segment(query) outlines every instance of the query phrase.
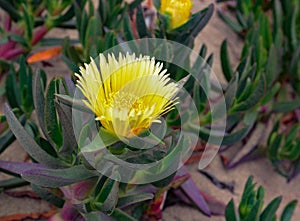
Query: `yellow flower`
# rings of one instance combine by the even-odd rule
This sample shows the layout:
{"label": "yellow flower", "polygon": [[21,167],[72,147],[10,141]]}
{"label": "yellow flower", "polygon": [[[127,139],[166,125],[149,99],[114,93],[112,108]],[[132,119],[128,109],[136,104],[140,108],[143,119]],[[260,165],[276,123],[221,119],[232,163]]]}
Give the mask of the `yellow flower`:
{"label": "yellow flower", "polygon": [[120,52],[118,60],[113,54],[108,55],[108,59],[101,53],[99,57],[99,69],[92,58],[90,64],[85,64],[85,67],[80,67],[80,74],[75,74],[78,78],[77,85],[87,100],[83,100],[86,106],[92,110],[96,116],[96,120],[99,120],[104,128],[117,135],[123,137],[131,137],[150,127],[152,122],[160,122],[159,117],[174,108],[175,97],[178,90],[178,85],[170,81],[167,73],[166,75],[167,70],[163,70],[163,64],[159,62],[155,63],[155,59],[145,56],[136,57],[135,54],[123,56]]}
{"label": "yellow flower", "polygon": [[182,25],[186,22],[187,22],[190,17],[190,13],[192,6],[192,2],[189,0],[161,0],[161,3],[160,10],[162,13],[170,15],[171,21],[171,25],[173,29],[178,27]]}

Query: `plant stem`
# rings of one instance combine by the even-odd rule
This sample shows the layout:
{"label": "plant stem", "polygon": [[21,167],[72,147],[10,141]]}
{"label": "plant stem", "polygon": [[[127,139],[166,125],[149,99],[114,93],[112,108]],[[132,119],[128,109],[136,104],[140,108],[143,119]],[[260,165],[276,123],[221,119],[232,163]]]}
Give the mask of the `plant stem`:
{"label": "plant stem", "polygon": [[8,14],[5,13],[4,18],[4,28],[6,31],[10,31],[12,26],[12,21]]}
{"label": "plant stem", "polygon": [[14,48],[16,44],[14,41],[10,40],[7,41],[9,42],[4,43],[6,44],[0,45],[0,58],[4,58],[5,57],[5,53],[6,55],[10,50]]}
{"label": "plant stem", "polygon": [[14,57],[24,53],[26,52],[26,50],[22,48],[15,48],[10,50],[8,52],[2,56],[2,58],[6,59],[7,60],[8,60]]}
{"label": "plant stem", "polygon": [[38,31],[37,29],[33,37],[32,44],[33,45],[37,44],[47,33],[49,29],[47,29],[49,28],[45,26],[47,25],[42,25],[44,26],[39,27]]}

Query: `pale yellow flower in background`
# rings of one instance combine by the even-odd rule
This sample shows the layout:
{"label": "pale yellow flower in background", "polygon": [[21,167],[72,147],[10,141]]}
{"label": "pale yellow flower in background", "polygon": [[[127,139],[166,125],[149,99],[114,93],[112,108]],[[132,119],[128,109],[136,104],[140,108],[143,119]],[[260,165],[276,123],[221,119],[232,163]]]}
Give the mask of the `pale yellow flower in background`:
{"label": "pale yellow flower in background", "polygon": [[182,25],[188,21],[190,17],[191,14],[192,4],[191,0],[161,0],[160,11],[161,13],[170,15],[171,21],[171,25],[173,29],[178,27]]}
{"label": "pale yellow flower in background", "polygon": [[80,67],[80,74],[75,74],[78,77],[77,86],[86,98],[84,101],[85,105],[95,113],[96,119],[100,121],[103,127],[112,133],[122,137],[131,137],[138,134],[142,131],[149,128],[153,122],[159,122],[159,117],[174,108],[174,104],[179,87],[176,83],[170,82],[170,78],[168,77],[167,70],[163,70],[163,64],[155,61],[155,59],[148,56],[144,56],[136,57],[135,54],[125,56],[120,53],[118,59],[112,54],[107,58],[101,53],[99,57],[99,69],[92,58],[90,63],[85,65],[85,67]]}

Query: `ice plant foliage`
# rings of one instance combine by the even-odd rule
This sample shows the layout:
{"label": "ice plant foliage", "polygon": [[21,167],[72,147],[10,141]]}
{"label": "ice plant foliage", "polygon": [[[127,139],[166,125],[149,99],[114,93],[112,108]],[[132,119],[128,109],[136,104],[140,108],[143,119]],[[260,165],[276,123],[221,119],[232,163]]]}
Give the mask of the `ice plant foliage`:
{"label": "ice plant foliage", "polygon": [[180,26],[189,20],[191,12],[192,4],[193,3],[189,0],[161,0],[161,2],[160,11],[164,14],[166,14],[170,16],[171,20],[171,26],[173,29],[178,27]]}
{"label": "ice plant foliage", "polygon": [[149,128],[153,122],[160,122],[159,117],[172,109],[174,105],[179,87],[176,83],[170,82],[170,78],[168,77],[167,70],[163,70],[163,64],[148,56],[142,56],[136,57],[135,54],[129,54],[123,55],[120,53],[118,59],[113,54],[109,54],[107,58],[101,53],[99,57],[99,69],[97,66],[95,60],[91,59],[91,62],[80,68],[80,74],[75,74],[78,78],[77,85],[87,100],[83,100],[87,107],[91,109],[96,114],[96,120],[99,120],[104,128],[113,133],[121,137],[131,137],[137,135],[142,131]]}

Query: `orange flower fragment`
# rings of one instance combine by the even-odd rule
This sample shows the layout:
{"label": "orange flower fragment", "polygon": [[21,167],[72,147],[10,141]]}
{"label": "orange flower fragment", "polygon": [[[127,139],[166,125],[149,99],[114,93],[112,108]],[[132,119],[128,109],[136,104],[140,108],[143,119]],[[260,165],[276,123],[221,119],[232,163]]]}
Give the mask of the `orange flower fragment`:
{"label": "orange flower fragment", "polygon": [[60,54],[62,50],[61,46],[56,46],[58,47],[52,47],[54,48],[47,49],[43,51],[37,52],[27,58],[27,62],[29,63],[33,63],[43,61],[48,60],[54,57],[59,55]]}

